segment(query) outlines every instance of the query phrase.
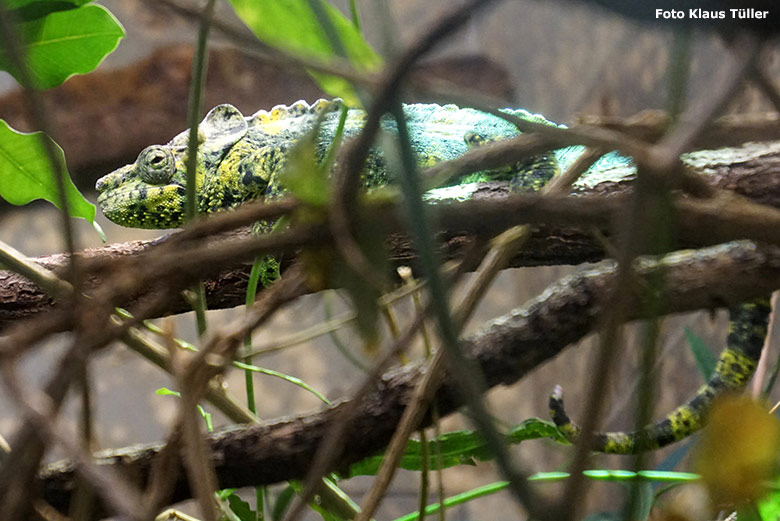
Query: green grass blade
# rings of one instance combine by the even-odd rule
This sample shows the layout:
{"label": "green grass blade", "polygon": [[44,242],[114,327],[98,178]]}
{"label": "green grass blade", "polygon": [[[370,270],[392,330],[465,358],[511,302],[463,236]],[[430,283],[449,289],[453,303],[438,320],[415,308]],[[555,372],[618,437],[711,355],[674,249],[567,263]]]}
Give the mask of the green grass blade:
{"label": "green grass blade", "polygon": [[[444,500],[444,507],[447,508],[467,502],[477,498],[494,494],[505,489],[509,486],[509,482],[504,481],[500,481],[470,490],[463,493],[452,496]],[[442,507],[442,503],[434,503],[426,507],[425,511],[426,515],[436,514]],[[395,519],[394,521],[414,521],[418,519],[419,511],[415,511],[404,516]]]}
{"label": "green grass blade", "polygon": [[691,351],[695,359],[698,368],[705,380],[708,380],[714,371],[716,364],[716,359],[713,353],[702,339],[686,327],[684,331],[685,336]]}
{"label": "green grass blade", "polygon": [[289,375],[272,370],[236,361],[232,364],[238,368],[280,378],[299,387],[300,387],[313,394],[319,399],[330,406],[331,403],[324,395],[317,391],[300,379]]}

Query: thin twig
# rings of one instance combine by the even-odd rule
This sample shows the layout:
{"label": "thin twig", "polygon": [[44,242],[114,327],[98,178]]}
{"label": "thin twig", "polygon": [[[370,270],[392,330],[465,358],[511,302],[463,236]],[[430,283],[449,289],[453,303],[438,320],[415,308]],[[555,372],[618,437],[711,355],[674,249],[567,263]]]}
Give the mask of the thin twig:
{"label": "thin twig", "polygon": [[[759,50],[758,43],[745,35],[737,53],[738,63],[722,88],[693,110],[689,116],[672,128],[660,142],[653,146],[649,161],[640,163],[634,203],[624,222],[622,237],[624,241],[620,251],[618,274],[612,291],[614,304],[605,316],[598,351],[594,360],[591,383],[587,395],[582,431],[570,469],[572,476],[568,481],[563,494],[561,519],[568,521],[577,517],[582,500],[584,480],[582,474],[605,403],[603,399],[606,383],[615,364],[616,350],[622,339],[620,325],[625,322],[628,305],[634,297],[625,289],[631,287],[634,277],[633,260],[642,251],[644,240],[641,236],[650,187],[645,172],[651,170],[662,176],[678,170],[679,157],[719,114],[740,86],[748,71],[750,62],[756,58]],[[701,195],[716,195],[702,178],[692,177],[691,181]]]}
{"label": "thin twig", "polygon": [[[39,436],[62,446],[78,464],[77,471],[107,503],[120,515],[130,520],[139,521],[146,519],[146,514],[140,502],[140,496],[130,483],[117,474],[115,470],[94,464],[92,455],[76,442],[67,437],[62,429],[56,427],[56,416],[59,405],[50,399],[48,395],[24,386],[8,360],[0,367],[3,375],[2,382],[9,394],[22,409],[27,421],[36,428]],[[6,519],[15,519],[14,510],[5,511]]]}

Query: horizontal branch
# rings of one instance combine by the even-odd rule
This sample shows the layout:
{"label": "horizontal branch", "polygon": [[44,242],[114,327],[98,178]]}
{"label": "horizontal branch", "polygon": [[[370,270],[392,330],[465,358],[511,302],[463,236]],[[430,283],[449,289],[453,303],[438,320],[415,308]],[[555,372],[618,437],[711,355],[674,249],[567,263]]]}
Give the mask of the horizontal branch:
{"label": "horizontal branch", "polygon": [[[615,275],[615,264],[608,263],[595,269],[585,270],[564,279],[522,307],[488,324],[464,342],[469,356],[478,363],[490,387],[511,384],[596,328],[598,318],[609,303],[609,289]],[[758,248],[747,240],[707,249],[670,255],[660,261],[644,259],[636,275],[647,284],[635,284],[635,288],[647,287],[659,269],[664,271],[666,313],[732,305],[780,288],[780,250],[773,247]],[[233,427],[207,437],[220,486],[226,488],[261,485],[304,477],[320,442],[347,402],[320,412],[258,425]],[[343,453],[334,470],[341,469],[380,450],[391,437],[424,367],[419,363],[386,372],[373,390],[361,399],[356,421],[345,430],[343,441]],[[98,463],[126,471],[143,484],[148,478],[152,462],[163,446],[156,445],[114,451],[101,456]],[[73,463],[61,462],[45,468],[40,477],[43,497],[57,509],[67,509],[70,500],[74,476]],[[460,406],[457,382],[446,374],[435,400],[442,415],[452,413]],[[192,496],[182,470],[179,476],[171,501],[179,501]],[[647,309],[635,294],[626,315],[629,320],[642,318]]]}
{"label": "horizontal branch", "polygon": [[[506,202],[507,185],[499,183],[486,183],[470,196],[474,200],[462,204],[484,205],[482,210],[462,207],[440,218],[441,229],[452,230],[441,235],[442,256],[449,259],[462,257],[465,249],[512,224],[526,222],[540,225],[527,246],[510,262],[512,267],[557,264],[573,264],[597,261],[603,257],[603,245],[591,237],[594,226],[608,236],[609,224],[618,210],[614,200],[594,201],[535,201],[532,195],[524,201]],[[752,143],[739,148],[700,151],[689,155],[687,161],[689,166],[703,173],[711,185],[743,195],[758,203],[780,208],[780,176],[775,175],[780,166],[780,143]],[[19,319],[51,310],[54,302],[30,281],[9,271],[0,271],[0,330]],[[711,207],[684,216],[680,221],[683,225],[692,223],[691,217],[697,215],[708,223],[706,237],[697,237],[695,229],[679,237],[681,247],[693,247],[743,237],[767,240],[766,236],[742,234],[744,223],[729,222],[731,213]],[[204,277],[209,309],[219,309],[243,304],[249,267],[236,262],[230,267]],[[206,235],[295,210],[296,204],[290,201],[281,201],[266,205],[246,205],[238,211],[221,215],[202,224],[195,230],[169,236],[174,241],[193,236],[193,231]],[[512,146],[496,142],[495,146],[478,148],[450,163],[464,171],[472,171],[485,163],[511,160]],[[153,242],[134,241],[83,251],[82,256],[103,265],[122,258],[132,258],[147,251]],[[389,230],[389,256],[393,265],[414,265],[417,257],[408,240],[398,233],[403,227],[393,214],[390,219],[395,229]],[[581,185],[574,191],[579,195],[614,195],[628,192],[630,179],[604,181],[594,186]],[[750,125],[742,118],[736,120],[722,119],[707,133],[709,145],[727,139],[729,129],[747,135]],[[653,138],[662,123],[636,120],[624,123],[620,130],[631,135],[633,129],[645,129],[640,132],[642,138]],[[161,313],[178,313],[191,309],[186,301],[176,294],[159,307]],[[41,265],[56,272],[61,271],[65,258],[62,254],[37,258]],[[751,122],[765,138],[778,123],[767,116],[767,123]],[[758,225],[761,221],[749,207],[739,217]],[[772,235],[779,229],[765,224],[764,231]],[[439,205],[440,213],[447,214],[448,205]],[[725,232],[718,237],[711,234],[714,229]],[[229,244],[236,236],[222,238]]]}

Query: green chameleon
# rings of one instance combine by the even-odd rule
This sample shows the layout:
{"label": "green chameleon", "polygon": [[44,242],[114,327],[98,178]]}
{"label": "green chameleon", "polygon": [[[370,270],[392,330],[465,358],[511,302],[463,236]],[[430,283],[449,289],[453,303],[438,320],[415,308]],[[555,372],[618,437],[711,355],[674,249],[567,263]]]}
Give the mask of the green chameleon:
{"label": "green chameleon", "polygon": [[[232,105],[220,105],[211,110],[200,125],[196,182],[199,214],[228,209],[254,199],[279,197],[285,191],[280,181],[288,155],[299,139],[316,130],[315,148],[318,159],[323,160],[333,140],[342,108],[341,100],[319,100],[312,105],[299,101],[290,106],[281,105],[246,118]],[[700,428],[714,396],[725,391],[741,391],[755,369],[766,332],[770,307],[765,298],[732,310],[728,346],[721,354],[713,377],[688,401],[657,423],[635,432],[597,433],[595,450],[614,453],[630,453],[660,447],[681,439]],[[97,182],[98,204],[109,219],[120,225],[141,228],[173,228],[182,225],[184,217],[187,132],[183,132],[166,145],[152,145],[142,151],[135,162],[106,175]],[[404,106],[411,143],[421,168],[459,157],[472,147],[520,135],[516,127],[504,119],[475,110],[451,105],[413,104]],[[513,191],[537,191],[556,174],[571,165],[583,151],[584,147],[568,147],[500,169],[478,172],[451,181],[451,187],[460,188],[481,181],[506,180]],[[635,173],[630,160],[612,152],[598,160],[577,182],[585,186],[627,178]],[[379,148],[370,151],[362,177],[364,188],[369,190],[392,183],[385,158]],[[561,389],[557,387],[550,400],[551,415],[563,435],[573,442],[581,430],[564,413]],[[366,113],[357,109],[348,109],[342,136],[348,139],[359,133],[365,121]],[[538,123],[557,125],[540,115],[521,110],[505,109],[507,113]],[[382,131],[392,135],[398,131],[393,118],[386,117],[382,119]]]}

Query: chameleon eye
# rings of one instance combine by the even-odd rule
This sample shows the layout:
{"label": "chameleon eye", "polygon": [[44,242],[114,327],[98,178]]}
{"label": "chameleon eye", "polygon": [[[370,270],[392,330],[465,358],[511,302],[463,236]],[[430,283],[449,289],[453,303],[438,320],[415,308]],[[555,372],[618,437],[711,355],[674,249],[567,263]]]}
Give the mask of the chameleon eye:
{"label": "chameleon eye", "polygon": [[168,183],[172,178],[174,171],[174,158],[170,151],[165,147],[154,145],[146,148],[140,154],[137,163],[140,174],[142,180],[150,184],[158,185]]}

